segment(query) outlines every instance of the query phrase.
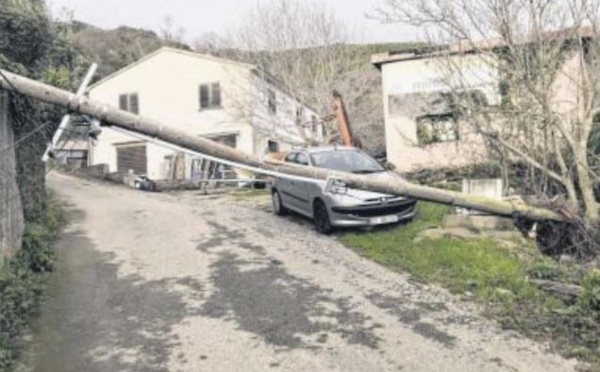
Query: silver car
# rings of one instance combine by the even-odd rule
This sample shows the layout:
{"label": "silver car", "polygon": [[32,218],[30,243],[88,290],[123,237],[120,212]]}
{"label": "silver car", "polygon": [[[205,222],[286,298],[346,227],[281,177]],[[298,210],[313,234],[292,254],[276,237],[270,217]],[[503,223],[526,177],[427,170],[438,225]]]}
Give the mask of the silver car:
{"label": "silver car", "polygon": [[[413,219],[416,213],[416,200],[412,199],[372,192],[346,188],[344,184],[327,185],[322,181],[301,181],[285,178],[275,178],[272,184],[272,196],[273,210],[275,214],[282,215],[289,211],[293,211],[313,219],[316,230],[322,233],[328,233],[337,227],[367,227],[395,223]],[[373,177],[382,178],[398,177],[400,176],[387,170],[375,160],[365,153],[355,148],[335,146],[303,149],[291,153],[286,156],[285,161],[305,166],[323,168],[359,174],[368,174]]]}

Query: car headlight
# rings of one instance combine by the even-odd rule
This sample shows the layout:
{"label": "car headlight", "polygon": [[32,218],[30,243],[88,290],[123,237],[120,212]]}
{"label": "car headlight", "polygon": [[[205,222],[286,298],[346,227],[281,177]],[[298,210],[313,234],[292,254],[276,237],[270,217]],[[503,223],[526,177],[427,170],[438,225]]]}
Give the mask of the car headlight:
{"label": "car headlight", "polygon": [[334,177],[329,177],[326,182],[324,190],[326,192],[324,193],[339,194],[343,195],[347,193],[348,189],[347,184],[342,181],[338,179],[332,178]]}

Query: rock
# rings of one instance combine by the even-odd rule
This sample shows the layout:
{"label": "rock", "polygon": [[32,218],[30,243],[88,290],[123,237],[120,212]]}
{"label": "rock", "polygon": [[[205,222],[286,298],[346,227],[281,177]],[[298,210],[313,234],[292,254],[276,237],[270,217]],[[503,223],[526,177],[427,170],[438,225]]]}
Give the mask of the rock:
{"label": "rock", "polygon": [[465,239],[490,239],[494,241],[504,248],[511,250],[517,249],[527,243],[526,239],[517,231],[493,231],[495,230],[481,231],[477,232],[466,228],[433,228],[420,232],[413,240],[414,243],[419,243],[426,239],[437,240],[446,238]]}
{"label": "rock", "polygon": [[581,294],[583,292],[583,288],[581,286],[556,282],[545,280],[532,280],[531,282],[537,286],[542,290],[553,294],[560,298],[569,303],[574,303]]}
{"label": "rock", "polygon": [[466,228],[472,230],[510,230],[514,229],[514,224],[513,219],[494,216],[476,215],[444,215],[443,227],[448,228]]}
{"label": "rock", "polygon": [[574,263],[576,261],[572,256],[564,254],[562,254],[559,258],[559,262],[562,263],[566,264],[570,263]]}
{"label": "rock", "polygon": [[500,297],[509,299],[515,297],[514,293],[511,291],[507,289],[501,288],[497,288],[495,291]]}
{"label": "rock", "polygon": [[591,363],[584,362],[580,362],[575,366],[575,370],[579,372],[592,372],[594,371],[593,366]]}
{"label": "rock", "polygon": [[421,231],[413,240],[416,244],[426,239],[436,240],[446,238],[452,238],[465,239],[476,238],[480,236],[478,234],[465,228],[454,228],[448,229],[436,228]]}

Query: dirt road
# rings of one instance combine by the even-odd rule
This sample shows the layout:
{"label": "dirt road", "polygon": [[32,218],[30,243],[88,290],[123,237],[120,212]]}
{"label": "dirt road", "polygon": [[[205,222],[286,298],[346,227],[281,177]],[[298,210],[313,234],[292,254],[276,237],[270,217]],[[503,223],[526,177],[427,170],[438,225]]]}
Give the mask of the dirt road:
{"label": "dirt road", "polygon": [[439,289],[412,282],[408,276],[394,273],[353,253],[332,238],[317,235],[306,221],[293,218],[281,219],[270,214],[266,209],[233,200],[213,199],[186,194],[180,195],[148,194],[54,174],[47,181],[70,205],[71,223],[57,247],[60,260],[59,269],[52,279],[50,298],[41,316],[36,345],[36,371],[53,372],[86,371],[413,371],[573,371],[575,363],[544,352],[543,346],[498,329],[494,324],[481,318],[475,309]]}

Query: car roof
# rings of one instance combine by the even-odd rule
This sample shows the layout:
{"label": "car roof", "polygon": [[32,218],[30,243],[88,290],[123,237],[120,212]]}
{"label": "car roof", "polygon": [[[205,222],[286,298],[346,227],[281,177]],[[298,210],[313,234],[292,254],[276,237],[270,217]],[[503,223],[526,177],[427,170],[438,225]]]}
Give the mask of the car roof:
{"label": "car roof", "polygon": [[300,150],[294,152],[299,152],[304,151],[310,154],[315,153],[323,152],[344,151],[360,151],[356,148],[347,146],[335,146],[330,146],[310,147]]}

